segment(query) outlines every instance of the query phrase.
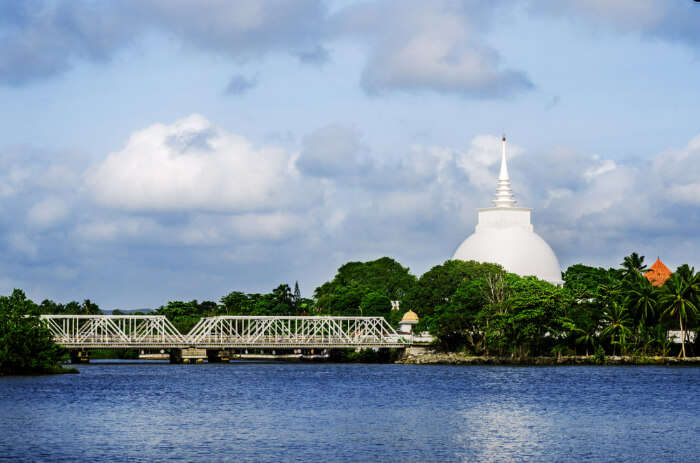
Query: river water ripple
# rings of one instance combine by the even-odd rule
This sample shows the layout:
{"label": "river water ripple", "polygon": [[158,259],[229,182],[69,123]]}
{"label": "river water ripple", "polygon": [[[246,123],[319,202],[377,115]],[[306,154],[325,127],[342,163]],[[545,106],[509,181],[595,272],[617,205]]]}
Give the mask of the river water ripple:
{"label": "river water ripple", "polygon": [[272,461],[324,462],[527,461],[698,461],[700,450],[700,368],[642,367],[483,367],[335,364],[242,363],[202,365],[172,365],[162,363],[96,362],[80,367],[80,375],[0,378],[0,461],[41,461],[52,462],[101,461],[157,462],[162,461],[249,462]]}

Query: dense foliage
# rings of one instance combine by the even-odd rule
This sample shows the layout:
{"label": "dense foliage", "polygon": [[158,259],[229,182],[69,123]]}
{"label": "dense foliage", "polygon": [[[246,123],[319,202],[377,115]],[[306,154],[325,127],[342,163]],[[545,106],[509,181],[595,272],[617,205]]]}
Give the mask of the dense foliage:
{"label": "dense foliage", "polygon": [[[563,273],[564,287],[558,287],[532,277],[521,277],[506,272],[496,264],[456,261],[450,260],[434,267],[418,278],[394,260],[387,257],[367,262],[350,262],[340,267],[333,279],[316,288],[313,299],[302,298],[296,283],[294,291],[285,283],[266,294],[248,294],[236,291],[223,296],[219,302],[173,301],[155,311],[166,316],[185,333],[203,316],[222,314],[237,315],[322,315],[384,316],[395,326],[406,310],[413,309],[420,317],[419,331],[427,330],[436,337],[436,346],[446,350],[463,350],[478,355],[522,356],[567,354],[596,355],[634,354],[639,355],[684,355],[699,350],[690,341],[690,332],[698,330],[700,278],[688,265],[681,266],[661,289],[653,286],[643,275],[646,268],[643,257],[634,253],[625,258],[618,269],[595,268],[579,264],[570,267]],[[667,337],[668,330],[683,330],[680,346],[673,345]],[[401,310],[392,310],[392,301],[400,301]]]}
{"label": "dense foliage", "polygon": [[251,294],[235,291],[223,296],[218,304],[212,301],[201,301],[193,300],[188,302],[176,301],[171,301],[157,309],[154,313],[164,315],[171,321],[180,332],[186,333],[203,317],[218,315],[249,315],[254,316],[281,315],[306,315],[313,308],[313,300],[302,298],[297,282],[293,290],[286,284],[282,284],[266,294],[251,293]]}
{"label": "dense foliage", "polygon": [[[421,324],[437,337],[438,345],[447,350],[466,350],[475,354],[492,354],[518,356],[573,354],[598,354],[668,355],[672,352],[686,357],[689,349],[697,353],[697,345],[689,343],[692,331],[697,333],[700,290],[700,275],[686,265],[679,267],[662,287],[654,287],[644,276],[644,257],[634,253],[624,259],[620,269],[593,268],[580,264],[571,266],[563,273],[564,287],[557,287],[531,277],[518,277],[490,264],[466,263],[449,261],[432,269],[420,278],[409,300],[413,308],[422,318]],[[666,336],[669,330],[680,330],[680,346],[674,346]]]}
{"label": "dense foliage", "polygon": [[[698,337],[700,300],[700,275],[687,265],[680,266],[662,287],[653,286],[644,276],[644,257],[634,253],[625,258],[618,269],[604,269],[577,264],[568,268],[562,275],[565,285],[558,287],[532,277],[522,277],[508,273],[495,264],[449,260],[432,268],[418,278],[394,260],[387,257],[367,262],[350,262],[340,267],[335,276],[315,289],[313,299],[302,298],[298,285],[281,284],[266,294],[233,291],[214,301],[171,301],[154,312],[165,316],[182,332],[186,333],[203,317],[217,315],[325,315],[382,316],[395,326],[405,311],[411,308],[420,316],[417,331],[428,331],[434,335],[436,346],[445,350],[469,352],[476,355],[525,356],[570,354],[603,356],[623,354],[640,355],[698,355]],[[63,305],[47,300],[38,305],[28,301],[20,291],[3,300],[3,336],[8,336],[6,327],[19,322],[16,313],[27,315],[43,313],[87,314],[101,313],[97,305],[88,300]],[[2,344],[19,348],[19,341],[35,323],[36,317],[22,318],[22,328],[12,328],[13,341]],[[671,330],[680,330],[679,344],[671,343],[667,334]],[[49,349],[44,363],[51,364],[57,351]],[[392,310],[392,300],[400,303],[401,310]],[[45,339],[46,330],[39,332],[39,339]]]}
{"label": "dense foliage", "polygon": [[60,348],[53,343],[49,330],[42,324],[37,316],[37,306],[31,300],[27,299],[23,291],[17,289],[9,296],[0,296],[0,375],[9,374],[30,374],[55,372],[60,369],[58,365],[62,352]]}

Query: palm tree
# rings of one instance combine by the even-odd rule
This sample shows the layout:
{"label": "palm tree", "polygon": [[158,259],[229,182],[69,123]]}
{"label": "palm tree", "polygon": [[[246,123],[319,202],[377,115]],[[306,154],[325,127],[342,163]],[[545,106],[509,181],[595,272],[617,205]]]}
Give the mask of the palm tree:
{"label": "palm tree", "polygon": [[679,355],[686,359],[684,322],[687,327],[688,314],[696,314],[698,310],[696,304],[698,296],[698,280],[697,275],[694,275],[694,269],[689,269],[689,272],[677,272],[672,275],[662,288],[662,295],[660,301],[661,305],[665,308],[663,314],[673,318],[678,318],[681,337],[681,351]]}
{"label": "palm tree", "polygon": [[585,347],[585,355],[588,356],[589,354],[589,345],[595,350],[595,343],[597,331],[597,326],[592,324],[583,328],[579,327],[574,327],[572,331],[579,335],[575,340],[576,344],[583,344]]}
{"label": "palm tree", "polygon": [[632,275],[641,276],[644,271],[647,267],[644,263],[644,256],[640,256],[634,251],[630,256],[625,257],[621,265],[623,268],[623,272],[625,277]]}
{"label": "palm tree", "polygon": [[610,336],[613,347],[613,355],[616,355],[615,350],[615,345],[621,345],[621,354],[626,344],[626,339],[631,333],[629,326],[631,322],[627,309],[615,302],[613,302],[610,308],[603,313],[603,322],[606,326],[600,333],[602,337]]}
{"label": "palm tree", "polygon": [[627,290],[626,302],[628,306],[634,309],[635,320],[644,323],[652,316],[654,315],[657,303],[657,289],[645,278],[641,278]]}

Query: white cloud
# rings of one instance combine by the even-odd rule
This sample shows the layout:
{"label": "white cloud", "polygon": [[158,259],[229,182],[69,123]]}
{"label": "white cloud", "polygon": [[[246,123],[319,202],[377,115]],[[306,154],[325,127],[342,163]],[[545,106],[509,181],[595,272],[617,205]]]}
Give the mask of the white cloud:
{"label": "white cloud", "polygon": [[501,96],[530,88],[533,86],[523,72],[506,69],[501,65],[501,58],[496,50],[482,43],[482,35],[490,9],[471,4],[459,5],[453,2],[439,0],[430,2],[418,1],[388,2],[380,1],[350,6],[340,11],[335,19],[341,32],[356,37],[367,42],[369,57],[362,76],[362,84],[369,93],[380,93],[391,90],[430,90],[482,97]]}
{"label": "white cloud", "polygon": [[[493,166],[500,165],[502,145],[501,138],[494,135],[479,135],[473,138],[468,149],[460,153],[458,157],[457,164],[460,168],[464,170],[472,184],[480,189],[495,188],[495,179],[493,175]],[[508,142],[507,149],[507,157],[509,161],[519,156],[523,150],[520,147]]]}
{"label": "white cloud", "polygon": [[62,73],[80,61],[107,62],[119,51],[156,29],[189,45],[237,59],[258,58],[267,52],[280,51],[304,58],[321,53],[320,39],[326,15],[325,4],[320,0],[298,0],[293,2],[274,0],[210,0],[204,3],[194,0],[127,0],[120,2],[96,2],[88,0],[39,0],[31,2],[2,2],[0,8],[0,35],[4,39],[0,54],[0,81],[16,85]]}
{"label": "white cloud", "polygon": [[591,181],[594,178],[607,172],[609,172],[617,168],[616,163],[612,160],[605,160],[599,161],[599,157],[595,154],[592,159],[598,163],[584,171],[583,176],[587,181]]}
{"label": "white cloud", "polygon": [[369,162],[361,157],[367,149],[362,143],[358,131],[342,126],[332,125],[315,130],[303,139],[301,153],[295,161],[296,167],[304,173],[313,177],[321,177],[350,176],[360,174],[364,175],[370,167]]}
{"label": "white cloud", "polygon": [[27,212],[27,220],[30,224],[39,228],[45,228],[55,225],[59,223],[68,216],[69,210],[68,205],[62,199],[51,197],[42,200],[33,205]]}
{"label": "white cloud", "polygon": [[[277,240],[291,237],[298,231],[305,228],[305,218],[299,215],[289,214],[281,212],[266,214],[248,214],[240,216],[234,216],[231,220],[231,225],[236,232],[237,236],[248,239],[259,240]],[[310,220],[309,216],[306,220]]]}
{"label": "white cloud", "polygon": [[[156,124],[132,134],[122,150],[108,155],[84,174],[85,187],[78,184],[71,189],[59,182],[36,183],[68,172],[52,161],[27,163],[28,173],[11,169],[16,163],[0,156],[6,178],[13,186],[12,201],[3,201],[4,216],[28,219],[4,222],[5,253],[33,263],[39,259],[47,270],[62,265],[71,271],[46,274],[45,278],[64,282],[78,274],[81,281],[101,272],[122,271],[124,256],[139,256],[133,270],[141,276],[158,268],[185,268],[182,279],[214,270],[222,281],[233,274],[243,289],[258,290],[259,279],[267,286],[285,279],[300,279],[323,278],[345,261],[391,255],[418,273],[451,256],[456,246],[474,229],[477,208],[490,205],[500,160],[500,138],[488,133],[471,138],[465,149],[449,146],[398,146],[389,154],[374,152],[358,131],[340,127],[318,130],[313,149],[302,145],[299,154],[255,144],[214,126],[196,114],[171,124]],[[700,188],[700,135],[680,148],[668,150],[648,161],[618,162],[559,146],[533,152],[509,143],[509,166],[518,205],[534,208],[533,225],[554,247],[564,265],[580,261],[609,266],[631,251],[671,257],[671,265],[700,258],[690,245],[697,240]],[[32,279],[31,270],[19,271],[18,280]],[[298,160],[307,154],[306,165]],[[28,233],[27,224],[38,233]]]}
{"label": "white cloud", "polygon": [[192,115],[168,125],[156,124],[132,134],[123,150],[110,155],[87,173],[86,184],[96,200],[103,205],[130,210],[197,210],[252,211],[284,205],[295,186],[294,174],[289,168],[290,155],[281,149],[270,147],[255,147],[247,139],[212,127],[206,119],[198,115]]}

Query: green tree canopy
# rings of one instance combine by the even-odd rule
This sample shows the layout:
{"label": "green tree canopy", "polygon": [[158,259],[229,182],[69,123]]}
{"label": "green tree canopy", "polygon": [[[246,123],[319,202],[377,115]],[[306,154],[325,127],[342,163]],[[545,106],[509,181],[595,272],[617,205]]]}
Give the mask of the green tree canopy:
{"label": "green tree canopy", "polygon": [[0,296],[0,374],[50,373],[57,370],[62,351],[53,341],[48,329],[35,314],[37,307],[31,300],[27,299],[25,293],[19,289],[15,289],[11,296]]}
{"label": "green tree canopy", "polygon": [[481,263],[473,261],[466,262],[458,260],[448,260],[442,264],[435,266],[420,277],[406,299],[405,304],[414,311],[422,318],[431,317],[438,306],[449,305],[453,296],[462,283],[482,278],[489,274],[498,273],[503,271],[499,264]]}
{"label": "green tree canopy", "polygon": [[389,300],[396,300],[403,301],[416,283],[416,277],[409,273],[409,269],[402,266],[392,258],[384,257],[373,261],[365,262],[350,262],[340,267],[332,280],[321,285],[314,290],[314,298],[316,302],[316,311],[319,313],[338,314],[338,315],[359,313],[359,308],[364,297],[373,292],[384,296]]}

